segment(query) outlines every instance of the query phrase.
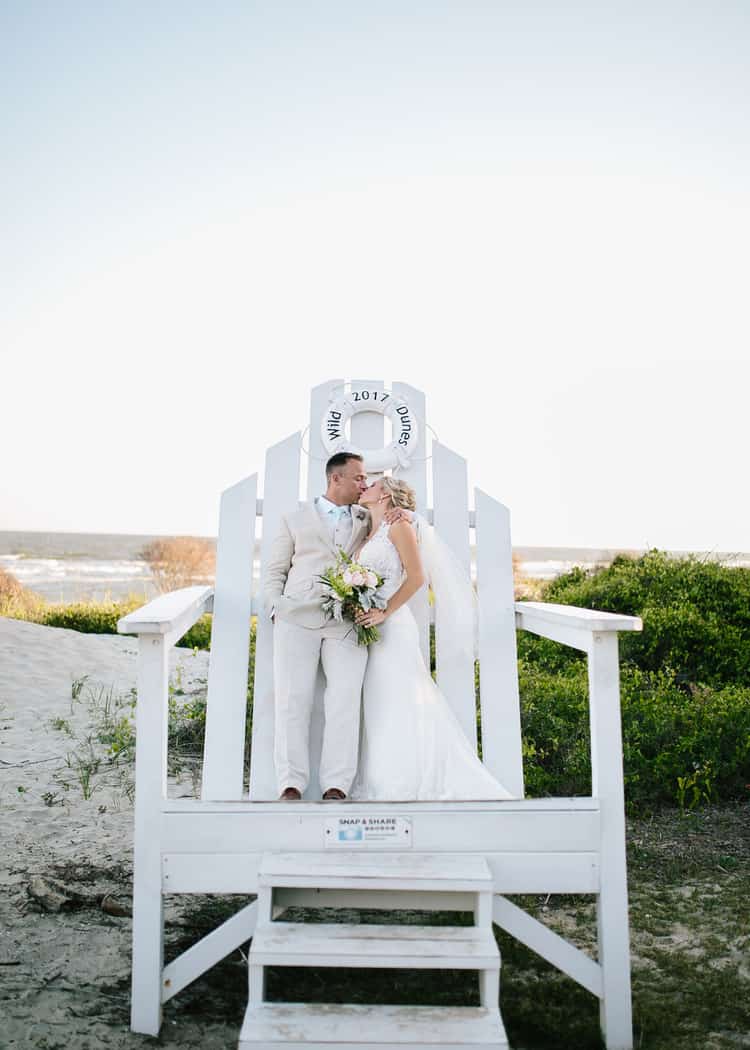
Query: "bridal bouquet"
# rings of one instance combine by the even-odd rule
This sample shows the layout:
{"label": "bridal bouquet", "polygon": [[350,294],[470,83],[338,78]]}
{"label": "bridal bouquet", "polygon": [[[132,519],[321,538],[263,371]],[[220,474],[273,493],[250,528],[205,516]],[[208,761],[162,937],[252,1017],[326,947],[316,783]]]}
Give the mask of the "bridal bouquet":
{"label": "bridal bouquet", "polygon": [[[319,579],[329,591],[322,604],[325,612],[329,618],[343,623],[344,619],[353,621],[360,610],[368,611],[373,608],[384,609],[387,603],[378,593],[378,589],[384,584],[384,578],[368,567],[355,562],[341,549],[339,557],[334,566],[328,568]],[[367,627],[356,625],[358,644],[368,645],[380,638],[379,633],[376,626]]]}

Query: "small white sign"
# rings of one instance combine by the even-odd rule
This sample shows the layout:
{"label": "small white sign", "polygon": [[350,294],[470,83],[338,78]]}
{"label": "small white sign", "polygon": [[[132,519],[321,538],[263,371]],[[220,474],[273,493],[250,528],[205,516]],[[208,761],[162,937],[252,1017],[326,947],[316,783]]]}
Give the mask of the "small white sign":
{"label": "small white sign", "polygon": [[412,821],[402,817],[378,816],[354,816],[328,819],[325,823],[325,846],[333,848],[387,848],[392,847],[401,849],[412,847]]}

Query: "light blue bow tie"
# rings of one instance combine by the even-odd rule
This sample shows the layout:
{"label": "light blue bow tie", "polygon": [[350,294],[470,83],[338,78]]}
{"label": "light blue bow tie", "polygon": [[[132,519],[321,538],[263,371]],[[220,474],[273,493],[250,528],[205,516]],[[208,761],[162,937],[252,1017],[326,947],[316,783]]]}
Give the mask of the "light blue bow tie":
{"label": "light blue bow tie", "polygon": [[328,512],[332,515],[338,520],[345,516],[348,516],[349,512],[349,508],[345,506],[336,506]]}

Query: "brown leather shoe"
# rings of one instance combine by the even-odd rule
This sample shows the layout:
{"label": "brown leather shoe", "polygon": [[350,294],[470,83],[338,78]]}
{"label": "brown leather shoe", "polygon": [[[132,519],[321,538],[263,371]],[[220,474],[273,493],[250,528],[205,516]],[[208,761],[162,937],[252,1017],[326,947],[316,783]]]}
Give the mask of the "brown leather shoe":
{"label": "brown leather shoe", "polygon": [[340,801],[346,799],[346,794],[341,790],[337,788],[330,788],[323,793],[322,798],[327,801],[334,800]]}
{"label": "brown leather shoe", "polygon": [[301,793],[296,787],[287,787],[280,796],[280,800],[289,801],[298,801],[302,799]]}

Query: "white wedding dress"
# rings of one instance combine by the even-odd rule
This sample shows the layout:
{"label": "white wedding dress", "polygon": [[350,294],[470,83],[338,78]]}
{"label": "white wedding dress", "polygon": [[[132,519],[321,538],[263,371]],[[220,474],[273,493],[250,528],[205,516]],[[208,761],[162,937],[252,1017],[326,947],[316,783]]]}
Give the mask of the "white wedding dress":
{"label": "white wedding dress", "polygon": [[[379,626],[380,640],[370,645],[363,687],[363,717],[359,769],[349,797],[361,800],[437,800],[454,799],[473,800],[510,799],[515,797],[486,770],[467,740],[446,699],[435,684],[423,660],[416,621],[406,603]],[[357,561],[374,569],[385,579],[381,594],[387,599],[400,588],[403,578],[403,566],[397,550],[389,537],[389,527],[385,522],[359,553]]]}

